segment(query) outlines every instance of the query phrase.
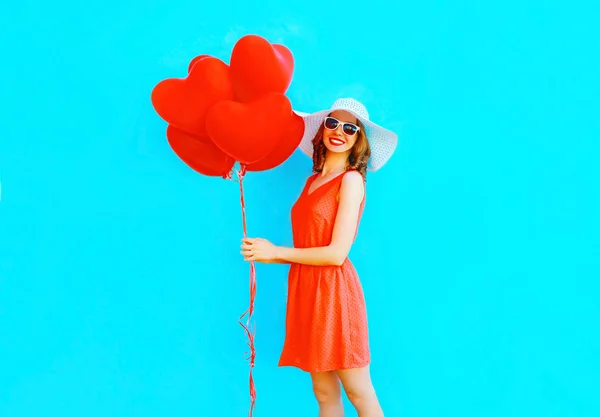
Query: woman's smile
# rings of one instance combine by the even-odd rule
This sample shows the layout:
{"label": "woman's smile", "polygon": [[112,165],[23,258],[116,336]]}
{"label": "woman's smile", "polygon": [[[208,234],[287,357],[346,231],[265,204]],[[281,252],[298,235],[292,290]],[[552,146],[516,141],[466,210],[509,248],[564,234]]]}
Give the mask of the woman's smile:
{"label": "woman's smile", "polygon": [[330,139],[329,137],[329,142],[334,146],[340,146],[345,144],[346,143],[343,139],[336,137],[331,137]]}

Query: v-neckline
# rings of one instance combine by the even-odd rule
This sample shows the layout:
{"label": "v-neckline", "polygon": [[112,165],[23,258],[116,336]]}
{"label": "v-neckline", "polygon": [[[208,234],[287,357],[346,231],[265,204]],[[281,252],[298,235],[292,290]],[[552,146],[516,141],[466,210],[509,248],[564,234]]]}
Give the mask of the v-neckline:
{"label": "v-neckline", "polygon": [[315,180],[318,178],[319,174],[315,174],[314,178],[313,179],[308,186],[306,192],[307,196],[311,196],[320,189],[332,182],[337,180],[340,177],[344,175],[346,171],[344,171],[337,175],[333,178],[316,187],[315,189],[311,191],[310,189]]}

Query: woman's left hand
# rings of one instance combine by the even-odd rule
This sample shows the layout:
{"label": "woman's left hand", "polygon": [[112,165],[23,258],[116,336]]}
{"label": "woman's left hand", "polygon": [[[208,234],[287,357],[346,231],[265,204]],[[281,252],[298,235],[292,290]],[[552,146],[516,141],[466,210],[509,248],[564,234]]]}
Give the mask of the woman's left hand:
{"label": "woman's left hand", "polygon": [[264,263],[275,263],[277,260],[278,247],[267,240],[262,238],[243,238],[241,248],[242,249],[241,253],[244,257],[244,261],[254,261]]}

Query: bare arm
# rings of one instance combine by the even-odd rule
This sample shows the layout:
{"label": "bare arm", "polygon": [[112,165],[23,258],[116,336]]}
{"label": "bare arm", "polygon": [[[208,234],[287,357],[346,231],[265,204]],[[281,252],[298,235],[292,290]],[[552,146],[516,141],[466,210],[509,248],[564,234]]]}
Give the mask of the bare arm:
{"label": "bare arm", "polygon": [[345,261],[353,243],[356,230],[361,203],[365,194],[363,176],[354,170],[345,174],[341,184],[339,195],[339,204],[334,226],[331,244],[323,247],[300,248],[276,247],[274,262],[283,263],[294,263],[323,266],[340,265]]}

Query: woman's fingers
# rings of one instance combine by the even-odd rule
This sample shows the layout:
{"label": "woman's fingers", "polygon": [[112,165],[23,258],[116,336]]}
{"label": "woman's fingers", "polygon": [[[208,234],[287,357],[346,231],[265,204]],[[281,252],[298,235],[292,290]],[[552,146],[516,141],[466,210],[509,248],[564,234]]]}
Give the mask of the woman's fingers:
{"label": "woman's fingers", "polygon": [[259,238],[242,238],[241,240],[242,242],[240,254],[244,256],[244,260],[249,262],[253,261],[260,262],[257,258],[256,248],[253,244],[259,240]]}

